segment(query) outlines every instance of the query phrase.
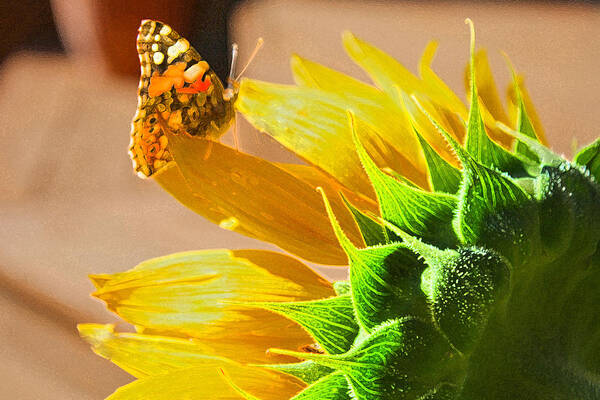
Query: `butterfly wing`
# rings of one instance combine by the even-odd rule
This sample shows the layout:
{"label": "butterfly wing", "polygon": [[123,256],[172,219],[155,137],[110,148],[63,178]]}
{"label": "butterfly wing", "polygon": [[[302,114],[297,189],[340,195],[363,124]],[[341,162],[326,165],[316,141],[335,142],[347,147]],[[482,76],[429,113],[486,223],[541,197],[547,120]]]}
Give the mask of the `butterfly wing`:
{"label": "butterfly wing", "polygon": [[141,67],[141,74],[138,95],[138,107],[132,123],[131,141],[129,151],[136,172],[142,177],[149,177],[173,160],[169,151],[167,133],[183,134],[216,140],[227,131],[235,115],[233,105],[236,97],[224,96],[224,86],[210,67],[190,45],[188,41],[182,37],[169,26],[159,21],[145,20],[140,24],[137,40],[137,46]]}

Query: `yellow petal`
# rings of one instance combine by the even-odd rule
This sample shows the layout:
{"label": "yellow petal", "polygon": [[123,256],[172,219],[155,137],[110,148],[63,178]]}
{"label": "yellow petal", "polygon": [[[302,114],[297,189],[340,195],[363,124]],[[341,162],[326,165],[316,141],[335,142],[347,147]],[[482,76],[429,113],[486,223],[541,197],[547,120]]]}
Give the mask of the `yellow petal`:
{"label": "yellow petal", "polygon": [[379,207],[377,201],[355,192],[350,191],[335,180],[312,166],[306,165],[281,163],[277,163],[278,166],[307,183],[315,190],[320,187],[325,191],[338,220],[338,221],[346,221],[345,224],[350,225],[348,219],[349,215],[346,207],[339,194],[343,194],[353,205],[362,211],[377,215],[379,212]]}
{"label": "yellow petal", "polygon": [[[211,366],[201,366],[177,371],[141,379],[120,388],[106,400],[240,400],[240,395],[225,379],[219,369]],[[279,400],[291,398],[305,386],[294,378],[263,369],[250,367],[225,365],[223,369],[235,382],[241,389],[263,400]]]}
{"label": "yellow petal", "polygon": [[426,47],[419,64],[419,73],[424,84],[428,88],[426,92],[432,100],[452,113],[456,113],[464,120],[468,120],[468,111],[465,105],[458,97],[434,71],[431,66],[438,46],[437,42],[431,40]]}
{"label": "yellow petal", "polygon": [[[417,142],[408,119],[404,118],[398,102],[387,94],[365,83],[322,65],[297,56],[293,56],[291,62],[294,78],[299,85],[316,88],[340,95],[346,100],[342,106],[347,110],[352,110],[359,119],[367,123],[374,134],[367,135],[367,142],[371,140],[371,144],[367,143],[367,149],[372,154],[381,154],[382,162],[378,163],[383,167],[388,167],[410,179],[417,182],[421,180],[420,172],[422,167],[418,142]],[[383,149],[393,147],[398,155],[389,154]],[[382,139],[380,143],[374,142],[374,135]],[[383,147],[378,150],[377,145]],[[397,162],[403,159],[408,161]]]}
{"label": "yellow petal", "polygon": [[[496,120],[510,126],[510,119],[505,111],[497,89],[489,63],[486,50],[479,50],[475,55],[475,60],[476,82],[479,99],[480,110],[489,135],[493,139],[500,144],[507,148],[511,147],[514,139],[496,127]],[[469,76],[469,68],[467,65],[465,76],[465,83],[468,91],[470,91]]]}
{"label": "yellow petal", "polygon": [[504,123],[505,124],[509,124],[510,122],[502,104],[493,76],[487,55],[486,50],[479,50],[475,55],[475,59],[476,81],[478,94],[480,97],[481,101],[496,120]]}
{"label": "yellow petal", "polygon": [[304,264],[284,254],[257,250],[207,250],[179,253],[146,261],[131,270],[117,274],[94,276],[95,283],[102,285],[93,295],[107,303],[107,307],[129,322],[142,328],[144,333],[199,338],[203,344],[218,349],[213,353],[241,362],[274,362],[273,356],[264,355],[268,347],[298,348],[312,341],[299,326],[278,315],[264,310],[244,307],[234,304],[241,302],[297,301],[323,298],[333,296],[334,292],[330,284]]}
{"label": "yellow petal", "polygon": [[347,31],[343,33],[343,43],[346,50],[350,57],[362,68],[367,72],[377,87],[386,92],[389,96],[393,98],[397,96],[393,86],[398,86],[404,91],[410,94],[417,92],[422,92],[424,87],[421,80],[391,56],[372,45],[358,38],[351,33]]}
{"label": "yellow petal", "polygon": [[[175,187],[171,186],[170,191],[177,198],[189,196],[201,198],[208,205],[208,209],[196,209],[199,213],[227,228],[238,232],[247,233],[256,238],[273,243],[288,251],[312,262],[336,265],[347,265],[347,259],[334,235],[320,197],[314,188],[270,162],[238,151],[218,143],[181,136],[171,136],[170,148],[179,169],[188,183]],[[359,243],[361,239],[352,219],[348,215],[343,224],[349,229],[351,237]],[[156,178],[162,185],[172,185],[160,172]],[[215,216],[221,216],[221,220],[215,220]]]}
{"label": "yellow petal", "polygon": [[114,325],[90,324],[78,324],[78,329],[81,337],[89,343],[96,354],[108,359],[137,378],[154,375],[159,375],[176,370],[198,366],[210,366],[219,367],[233,362],[221,357],[210,355],[214,353],[213,349],[197,340],[132,333],[114,333]]}
{"label": "yellow petal", "polygon": [[[218,224],[221,221],[227,220],[230,216],[225,214],[219,209],[218,202],[212,199],[195,194],[190,188],[181,172],[175,163],[171,162],[153,175],[154,180],[164,189],[176,199],[185,206],[208,219]],[[239,225],[234,230],[239,233],[252,237],[257,237]]]}
{"label": "yellow petal", "polygon": [[[274,84],[246,79],[241,82],[239,98],[235,107],[258,129],[269,134],[284,146],[312,164],[318,167],[334,177],[348,188],[374,199],[374,193],[358,158],[347,126],[346,115],[347,110],[353,110],[359,121],[358,131],[367,149],[380,167],[388,167],[416,181],[424,180],[426,176],[424,162],[418,150],[418,141],[410,129],[408,123],[393,103],[379,92],[363,89],[352,95],[345,95],[305,86],[301,87]],[[357,85],[357,80],[352,85],[344,86],[346,91]],[[360,97],[368,92],[371,97]]]}
{"label": "yellow petal", "polygon": [[[402,92],[403,112],[407,112],[413,122],[415,128],[427,141],[443,158],[457,168],[460,164],[450,147],[448,146],[446,141],[437,129],[431,122],[428,116],[421,111],[413,100],[406,94]],[[412,95],[416,97],[419,103],[427,112],[432,117],[448,132],[450,132],[456,139],[460,141],[464,135],[464,126],[457,119],[447,118],[448,114],[445,113],[426,97],[416,95]]]}
{"label": "yellow petal", "polygon": [[[548,147],[548,143],[543,126],[524,82],[523,76],[517,75],[516,77],[523,102],[529,118],[534,128],[536,135],[540,142]],[[516,114],[517,116],[516,98],[513,84],[509,84],[508,91],[509,108],[512,122],[517,120]],[[508,126],[516,126],[513,124]]]}
{"label": "yellow petal", "polygon": [[375,88],[367,84],[345,74],[304,58],[297,55],[293,55],[290,62],[294,79],[297,85],[321,89],[328,92],[332,92],[355,98],[359,101],[368,102],[387,101],[381,92]]}

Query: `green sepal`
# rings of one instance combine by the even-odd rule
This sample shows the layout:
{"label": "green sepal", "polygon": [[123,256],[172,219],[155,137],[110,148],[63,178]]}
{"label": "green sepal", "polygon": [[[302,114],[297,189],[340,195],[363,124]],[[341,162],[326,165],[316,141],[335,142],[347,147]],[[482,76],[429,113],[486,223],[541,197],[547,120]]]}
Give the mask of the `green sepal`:
{"label": "green sepal", "polygon": [[461,159],[464,165],[463,174],[463,179],[459,193],[459,203],[454,223],[458,236],[463,244],[485,246],[496,250],[506,257],[516,266],[538,261],[540,250],[539,223],[538,208],[531,196],[509,177],[480,164],[465,154]]}
{"label": "green sepal", "polygon": [[258,365],[256,366],[269,369],[284,373],[295,377],[308,384],[311,384],[332,373],[333,371],[331,368],[318,364],[311,360],[301,362],[281,364],[274,364]]}
{"label": "green sepal", "polygon": [[[539,141],[532,122],[527,112],[526,107],[521,94],[521,90],[519,86],[518,78],[514,70],[511,65],[511,70],[513,78],[514,90],[517,108],[517,113],[516,130],[529,137],[534,140]],[[524,144],[522,142],[518,141],[515,146],[515,152],[534,161],[534,162],[539,163],[539,157]]]}
{"label": "green sepal", "polygon": [[517,157],[494,142],[487,135],[483,121],[479,113],[478,100],[476,96],[470,108],[469,121],[467,127],[467,134],[465,143],[465,147],[467,151],[472,157],[485,166],[505,171],[515,177],[528,176],[528,169],[523,160]]}
{"label": "green sepal", "polygon": [[[540,248],[537,207],[529,194],[525,191],[511,178],[483,165],[476,160],[447,132],[435,120],[419,103],[413,96],[412,98],[419,108],[444,137],[453,149],[463,165],[461,186],[458,195],[459,202],[453,223],[456,234],[462,244],[485,245],[498,251],[516,265],[530,261],[538,255]],[[526,140],[533,140],[527,136]]]}
{"label": "green sepal", "polygon": [[461,247],[458,251],[450,249],[442,250],[421,241],[397,229],[397,233],[414,252],[423,258],[428,266],[422,275],[421,288],[428,298],[435,322],[455,348],[463,353],[469,353],[477,342],[482,331],[485,327],[490,313],[495,304],[507,294],[510,283],[510,266],[507,260],[491,250],[477,247]]}
{"label": "green sepal", "polygon": [[359,228],[361,234],[367,246],[370,246],[389,242],[389,238],[384,227],[367,215],[355,207],[342,195],[342,198],[348,208],[351,212]]}
{"label": "green sepal", "polygon": [[422,136],[415,130],[417,136],[421,145],[428,167],[430,183],[433,190],[437,192],[443,192],[451,194],[455,194],[458,191],[461,179],[461,172],[442,158]]}
{"label": "green sepal", "polygon": [[319,380],[311,384],[302,391],[289,400],[351,400],[349,384],[345,376],[342,372],[336,372],[323,377]]}
{"label": "green sepal", "polygon": [[600,138],[594,142],[580,150],[574,159],[574,162],[588,169],[596,181],[596,182],[600,183]]}
{"label": "green sepal", "polygon": [[325,194],[321,191],[327,211],[335,233],[342,247],[348,256],[350,268],[350,285],[354,311],[359,324],[366,332],[370,332],[374,327],[387,320],[402,315],[427,315],[427,306],[419,288],[420,276],[424,266],[403,243],[392,243],[359,249],[354,246],[344,233],[337,221]]}
{"label": "green sepal", "polygon": [[371,331],[375,326],[391,318],[401,315],[416,315],[425,316],[427,312],[425,300],[420,291],[420,283],[419,278],[424,266],[403,244],[393,244],[384,246],[380,246],[355,250],[350,259],[350,278],[355,312],[361,324],[367,331]]}
{"label": "green sepal", "polygon": [[341,281],[336,281],[332,283],[333,288],[336,294],[336,295],[341,296],[341,295],[350,294],[351,289],[349,280],[343,280]]}
{"label": "green sepal", "polygon": [[349,294],[326,299],[310,301],[290,302],[250,303],[254,305],[280,314],[292,320],[302,326],[327,353],[334,354],[344,353],[350,348],[358,333],[359,328],[354,318],[354,312],[351,298]]}
{"label": "green sepal", "polygon": [[541,167],[545,165],[558,166],[564,161],[564,158],[550,150],[536,139],[532,138],[527,135],[512,129],[498,121],[497,123],[497,127],[506,133],[514,137],[522,144],[528,148],[531,152],[535,154],[539,162],[526,166],[530,174],[530,175],[537,176]]}
{"label": "green sepal", "polygon": [[284,350],[271,350],[275,353],[309,359],[343,373],[349,381],[354,398],[358,400],[391,400],[412,399],[434,386],[446,366],[444,362],[450,349],[446,341],[430,323],[411,317],[407,317],[384,322],[362,341],[355,344],[351,350],[342,355],[321,355],[292,352]]}
{"label": "green sepal", "polygon": [[362,145],[355,130],[353,115],[349,113],[350,122],[357,153],[375,191],[381,211],[382,218],[393,223],[403,230],[444,247],[453,247],[456,243],[456,237],[452,229],[453,212],[457,203],[456,197],[448,194],[427,192],[399,181],[380,170]]}
{"label": "green sepal", "polygon": [[470,23],[471,31],[471,47],[469,72],[470,82],[470,94],[471,102],[468,119],[465,146],[466,150],[475,160],[484,165],[491,168],[495,168],[506,172],[515,177],[522,176],[526,176],[528,173],[523,161],[491,140],[487,135],[484,123],[480,113],[475,71],[475,38],[474,27]]}
{"label": "green sepal", "polygon": [[589,173],[586,169],[569,163],[565,161],[558,166],[544,166],[536,181],[536,196],[539,202],[540,218],[540,228],[544,249],[548,256],[553,258],[569,254],[571,259],[588,257],[596,251],[600,235],[600,186],[590,178]]}

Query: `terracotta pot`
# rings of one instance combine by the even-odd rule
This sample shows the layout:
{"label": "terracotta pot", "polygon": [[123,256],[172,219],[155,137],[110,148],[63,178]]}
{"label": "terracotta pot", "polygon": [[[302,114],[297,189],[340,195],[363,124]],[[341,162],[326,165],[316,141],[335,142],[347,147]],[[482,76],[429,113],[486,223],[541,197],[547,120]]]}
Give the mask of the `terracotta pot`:
{"label": "terracotta pot", "polygon": [[167,22],[182,35],[189,35],[197,1],[193,0],[172,0],[168,1],[146,0],[52,0],[52,7],[59,32],[66,49],[71,56],[84,60],[89,63],[101,65],[109,72],[120,75],[139,76],[139,65],[135,44],[135,40],[139,24],[142,19],[157,19]]}

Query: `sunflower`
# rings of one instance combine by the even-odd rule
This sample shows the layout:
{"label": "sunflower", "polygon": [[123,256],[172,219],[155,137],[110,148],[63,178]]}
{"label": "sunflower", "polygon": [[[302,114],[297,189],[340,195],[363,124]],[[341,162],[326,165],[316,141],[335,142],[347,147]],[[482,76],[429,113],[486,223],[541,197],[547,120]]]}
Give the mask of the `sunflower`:
{"label": "sunflower", "polygon": [[[292,399],[296,400],[449,399],[597,399],[600,392],[600,327],[598,315],[600,272],[600,141],[586,147],[570,162],[548,150],[542,127],[521,77],[514,73],[505,112],[484,51],[476,52],[472,28],[471,56],[466,78],[470,101],[468,108],[431,68],[437,45],[434,41],[425,48],[417,77],[383,51],[347,32],[342,35],[347,54],[372,78],[373,86],[296,55],[290,60],[296,85],[283,85],[244,79],[234,106],[249,122],[296,154],[305,164],[274,163],[236,150],[215,141],[184,135],[170,135],[168,149],[173,159],[152,178],[184,205],[224,228],[276,245],[292,255],[260,250],[207,250],[179,253],[146,261],[123,273],[91,275],[96,297],[136,329],[136,333],[115,332],[113,325],[81,324],[78,331],[94,350],[138,379],[118,389],[109,399]],[[330,283],[293,255],[312,263],[349,266],[349,280]]]}

